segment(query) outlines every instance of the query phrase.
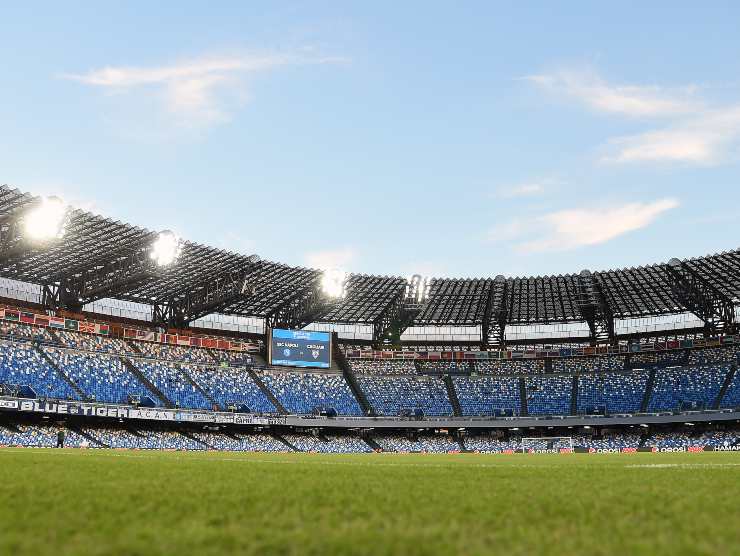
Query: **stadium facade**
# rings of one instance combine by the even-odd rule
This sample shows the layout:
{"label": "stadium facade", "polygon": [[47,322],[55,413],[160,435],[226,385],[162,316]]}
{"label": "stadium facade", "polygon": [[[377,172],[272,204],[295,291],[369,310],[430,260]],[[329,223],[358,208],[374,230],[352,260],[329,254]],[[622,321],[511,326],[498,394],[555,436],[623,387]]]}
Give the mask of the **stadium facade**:
{"label": "stadium facade", "polygon": [[[740,296],[740,251],[629,269],[532,278],[444,279],[358,275],[292,267],[180,240],[169,232],[153,232],[4,187],[0,188],[0,278],[4,279],[0,325],[0,444],[48,445],[56,425],[67,428],[69,442],[97,446],[185,449],[247,449],[319,451],[501,451],[565,449],[556,439],[569,437],[568,451],[737,449],[740,388],[737,312]],[[321,369],[273,366],[270,348],[274,329],[300,332]],[[279,356],[288,364],[292,356],[286,347]]]}

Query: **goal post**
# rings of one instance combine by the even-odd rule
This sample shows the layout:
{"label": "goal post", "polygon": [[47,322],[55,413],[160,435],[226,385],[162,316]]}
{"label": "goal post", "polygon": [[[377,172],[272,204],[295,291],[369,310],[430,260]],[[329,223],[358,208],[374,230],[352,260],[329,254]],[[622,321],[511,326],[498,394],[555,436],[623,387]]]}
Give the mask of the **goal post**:
{"label": "goal post", "polygon": [[567,436],[565,437],[536,437],[522,438],[521,445],[523,453],[573,453],[573,441],[572,437]]}

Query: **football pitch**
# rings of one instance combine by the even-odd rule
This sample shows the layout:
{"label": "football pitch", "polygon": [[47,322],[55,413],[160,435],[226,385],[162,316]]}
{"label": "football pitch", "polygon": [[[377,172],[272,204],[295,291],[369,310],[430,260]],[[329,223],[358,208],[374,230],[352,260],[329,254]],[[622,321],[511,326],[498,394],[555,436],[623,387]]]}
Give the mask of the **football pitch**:
{"label": "football pitch", "polygon": [[587,455],[377,454],[341,455],[87,450],[1,449],[0,460],[0,554],[101,554],[149,555],[154,554],[441,554],[740,554],[740,453]]}

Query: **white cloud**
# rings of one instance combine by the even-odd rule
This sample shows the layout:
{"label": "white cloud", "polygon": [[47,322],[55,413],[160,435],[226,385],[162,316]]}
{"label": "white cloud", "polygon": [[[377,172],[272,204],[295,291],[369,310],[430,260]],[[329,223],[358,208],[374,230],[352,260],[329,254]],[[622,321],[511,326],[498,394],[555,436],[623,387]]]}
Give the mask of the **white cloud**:
{"label": "white cloud", "polygon": [[513,198],[535,196],[545,193],[546,189],[545,184],[540,182],[533,182],[529,183],[525,183],[501,187],[496,190],[496,196],[503,198]]}
{"label": "white cloud", "polygon": [[740,138],[740,105],[723,110],[708,111],[688,120],[678,122],[674,125],[665,129],[648,131],[644,133],[612,139],[607,148],[607,153],[601,161],[622,163],[639,162],[684,162],[700,164],[716,164],[728,158]]}
{"label": "white cloud", "polygon": [[489,231],[489,241],[516,241],[515,249],[524,253],[571,250],[576,248],[604,243],[625,234],[648,226],[663,213],[679,206],[679,201],[668,198],[646,203],[636,202],[615,206],[569,209],[551,213],[528,220],[522,219],[499,224]]}
{"label": "white cloud", "polygon": [[131,97],[155,97],[161,102],[163,109],[173,117],[176,123],[192,127],[199,127],[228,121],[235,105],[242,104],[247,97],[244,79],[250,75],[271,70],[290,64],[317,64],[342,61],[338,58],[310,56],[306,52],[298,54],[268,53],[192,59],[169,65],[154,67],[122,66],[111,66],[93,70],[83,74],[62,74],[63,78],[72,80],[110,92]]}
{"label": "white cloud", "polygon": [[306,266],[310,268],[323,269],[334,269],[347,270],[349,264],[355,261],[357,256],[356,250],[350,247],[345,247],[332,250],[324,250],[307,253],[304,258]]}
{"label": "white cloud", "polygon": [[616,85],[608,83],[593,72],[566,71],[528,76],[525,79],[550,92],[562,94],[580,101],[595,110],[637,117],[675,116],[690,113],[700,108],[701,104],[692,96],[696,88],[692,86],[683,88],[667,88],[651,85]]}
{"label": "white cloud", "polygon": [[609,84],[595,73],[566,70],[552,73],[535,75],[524,78],[549,92],[564,95],[576,99],[594,110],[636,118],[664,118],[668,123],[662,128],[647,129],[641,132],[608,140],[602,149],[601,161],[610,163],[679,162],[706,165],[719,164],[731,158],[740,143],[740,105],[734,104],[723,106],[713,105],[696,97],[697,87],[669,88],[653,85],[617,85]]}

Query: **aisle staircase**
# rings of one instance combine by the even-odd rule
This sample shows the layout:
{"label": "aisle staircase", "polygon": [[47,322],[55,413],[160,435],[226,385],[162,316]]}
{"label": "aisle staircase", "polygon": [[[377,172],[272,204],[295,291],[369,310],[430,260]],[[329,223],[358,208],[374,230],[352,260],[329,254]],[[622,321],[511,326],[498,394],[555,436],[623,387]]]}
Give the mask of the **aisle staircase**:
{"label": "aisle staircase", "polygon": [[175,404],[155,385],[138,369],[128,357],[121,356],[120,359],[124,366],[156,397],[160,400],[164,407],[171,409],[175,407]]}

